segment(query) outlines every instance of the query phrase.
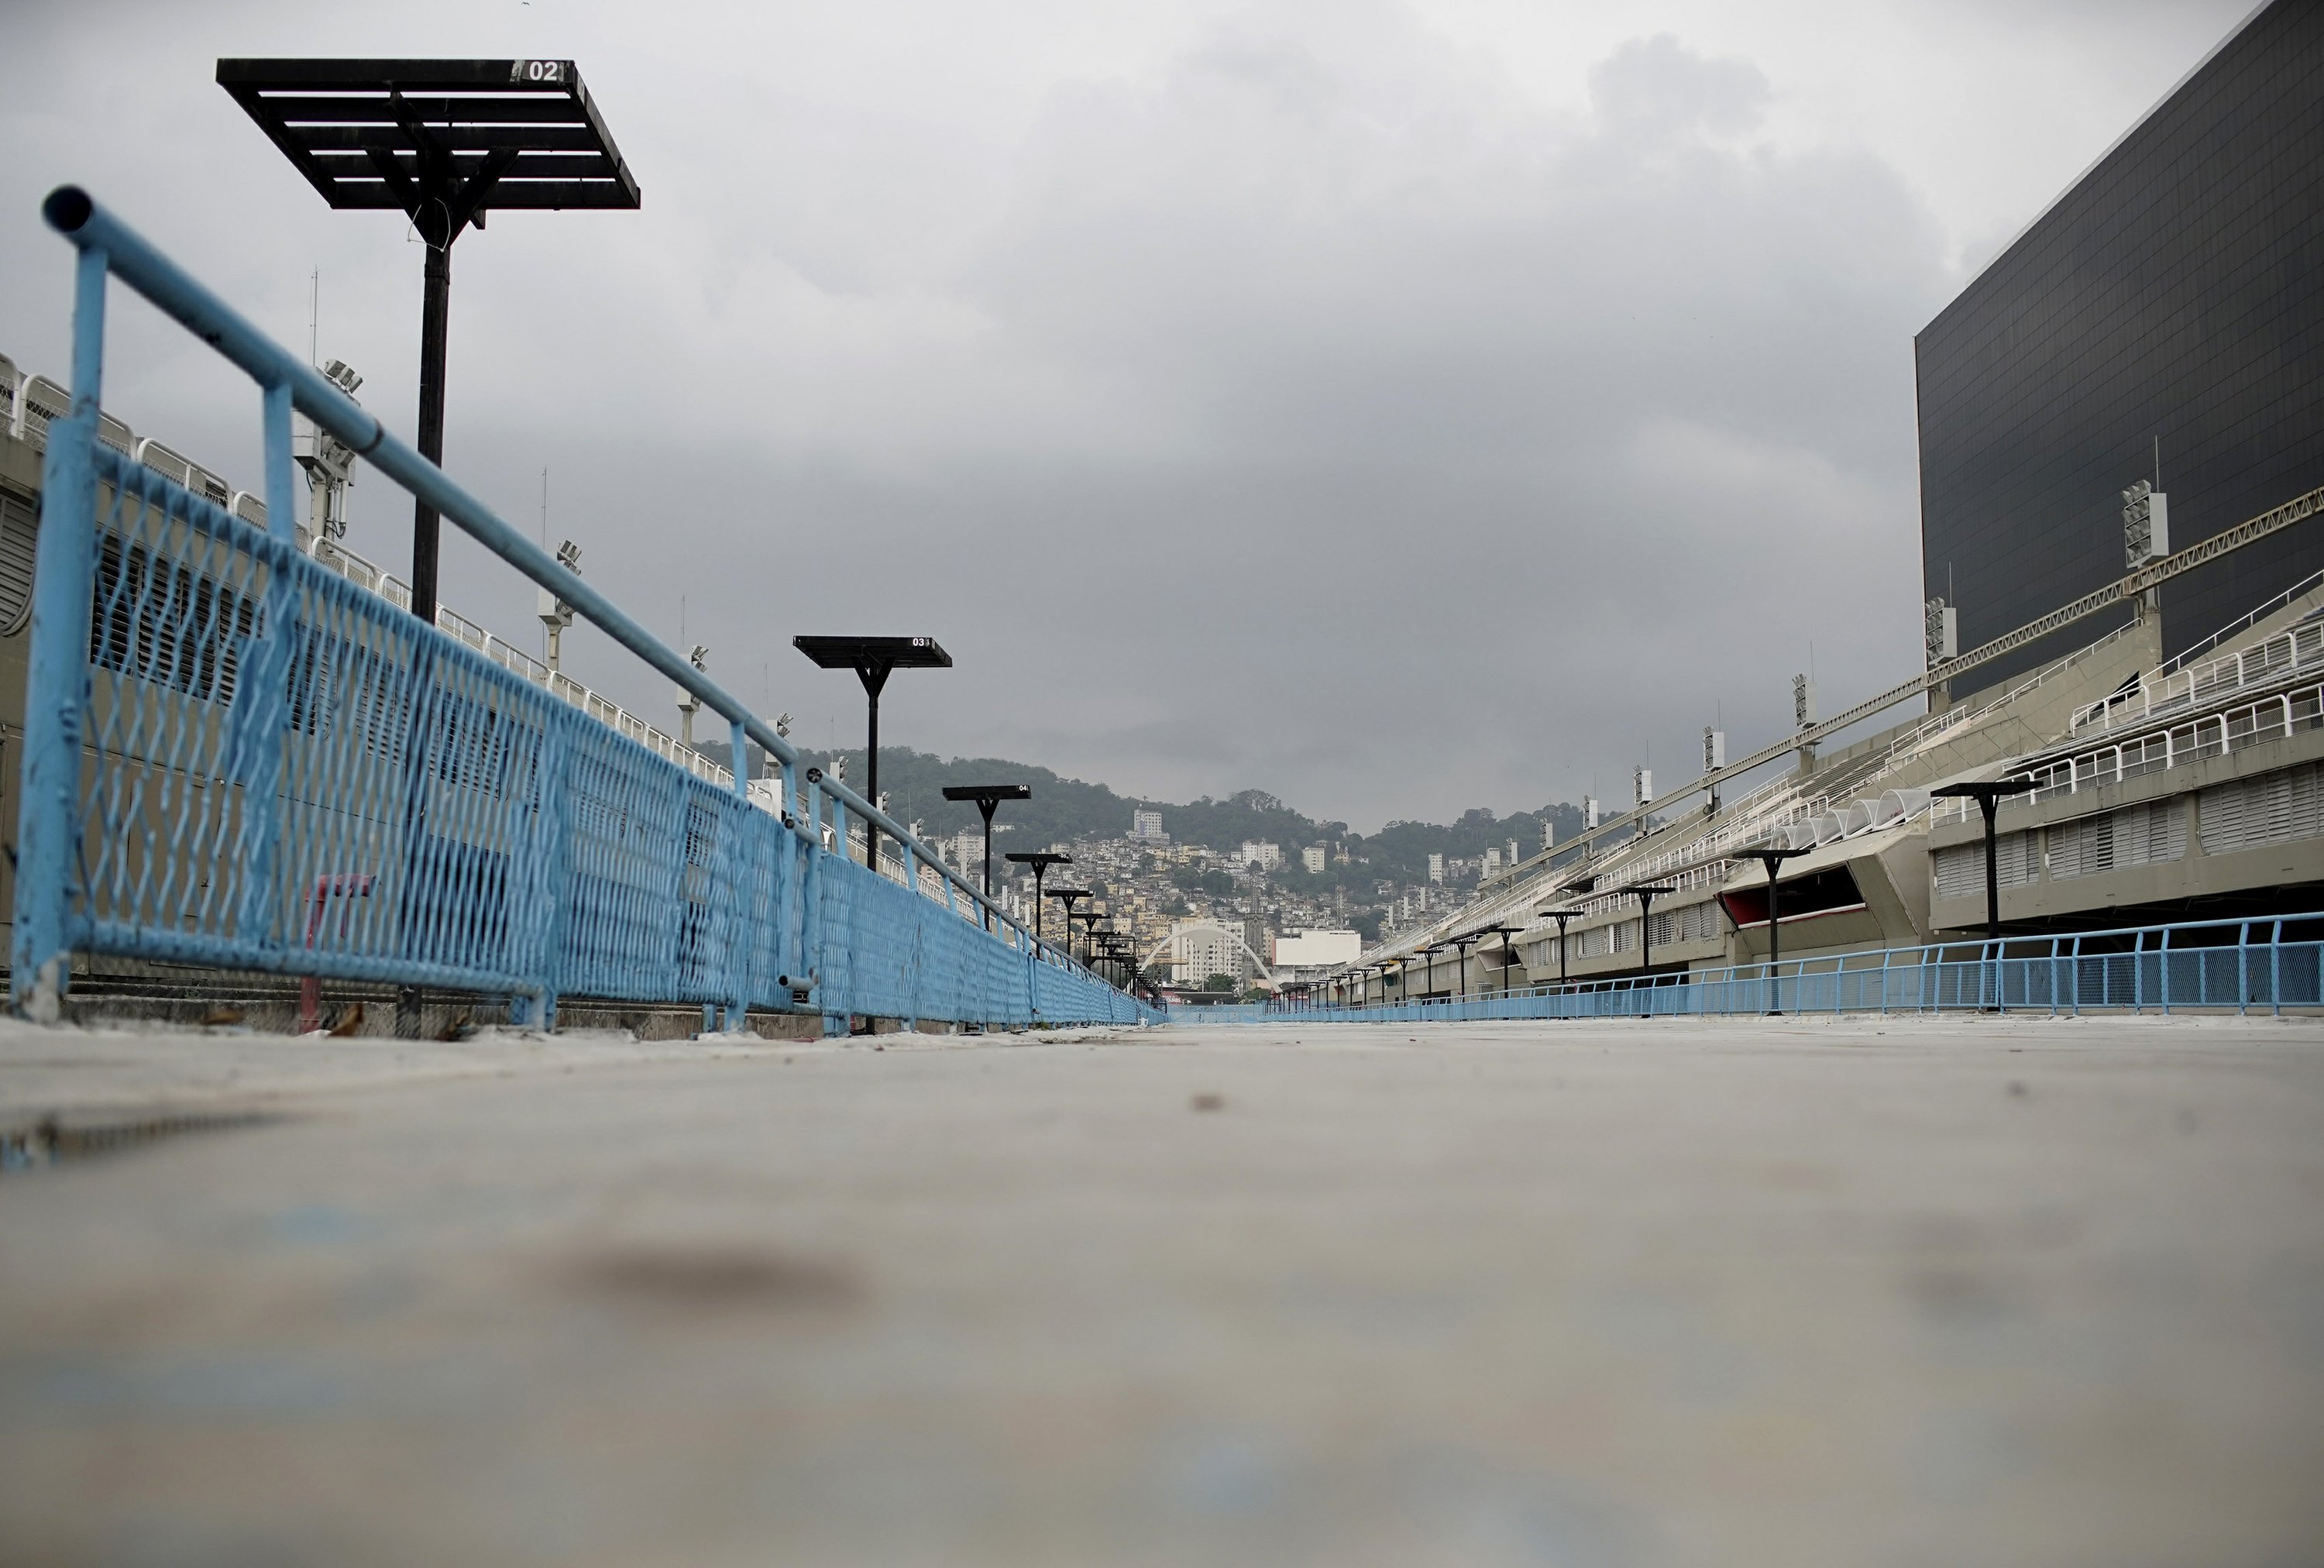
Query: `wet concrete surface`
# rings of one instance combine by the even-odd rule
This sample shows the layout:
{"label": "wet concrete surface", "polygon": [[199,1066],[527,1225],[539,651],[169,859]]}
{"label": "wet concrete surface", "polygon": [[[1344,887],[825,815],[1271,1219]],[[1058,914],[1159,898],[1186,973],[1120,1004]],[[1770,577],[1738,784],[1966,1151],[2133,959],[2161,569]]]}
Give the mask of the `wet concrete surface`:
{"label": "wet concrete surface", "polygon": [[1110,1037],[696,1045],[482,1038],[453,1047],[0,1029],[0,1122],[249,1116],[247,1124],[0,1175],[0,1560],[69,1563],[879,1563],[2296,1564],[2324,1554],[2324,1028],[2312,1021],[1872,1019],[1184,1029]]}

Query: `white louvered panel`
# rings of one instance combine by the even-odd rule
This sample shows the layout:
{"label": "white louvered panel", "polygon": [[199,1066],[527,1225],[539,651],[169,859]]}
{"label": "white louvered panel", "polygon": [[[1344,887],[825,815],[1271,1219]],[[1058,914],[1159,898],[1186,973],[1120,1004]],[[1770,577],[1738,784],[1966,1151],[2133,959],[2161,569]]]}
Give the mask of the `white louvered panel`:
{"label": "white louvered panel", "polygon": [[2245,788],[2240,779],[2203,789],[2199,795],[2200,838],[2205,854],[2227,853],[2245,847]]}
{"label": "white louvered panel", "polygon": [[2185,857],[2187,846],[2187,811],[2183,798],[2155,803],[2150,809],[2150,861],[2153,862],[2175,862]]}
{"label": "white louvered panel", "polygon": [[1942,848],[1934,853],[1934,883],[1937,897],[1948,899],[1966,898],[1980,890],[1982,886],[1983,847],[1980,842]]}
{"label": "white louvered panel", "polygon": [[2002,888],[2025,885],[2037,880],[2040,866],[2039,835],[2032,830],[1999,835],[1996,848],[1997,881]]}
{"label": "white louvered panel", "polygon": [[2168,862],[2182,857],[2184,851],[2184,809],[2178,800],[2168,800],[2123,809],[2114,814],[2116,864],[2124,867]]}
{"label": "white louvered panel", "polygon": [[36,552],[37,518],[32,506],[13,496],[0,494],[0,635],[14,635],[23,628],[29,619]]}
{"label": "white louvered panel", "polygon": [[2052,879],[2064,880],[2098,874],[2113,870],[2116,864],[2115,838],[2117,813],[2108,812],[2055,825],[2049,829],[2049,873]]}
{"label": "white louvered panel", "polygon": [[[1985,884],[1985,845],[1982,838],[1938,851],[1934,855],[1934,881],[1937,896],[1946,898],[1982,896]],[[1994,850],[1998,885],[2005,888],[2025,885],[2037,880],[2041,861],[2038,831],[2022,831],[1998,835]]]}
{"label": "white louvered panel", "polygon": [[2199,798],[2200,842],[2206,853],[2219,853],[2315,835],[2324,831],[2324,816],[2319,815],[2319,769],[2312,764],[2214,786],[2202,791]]}

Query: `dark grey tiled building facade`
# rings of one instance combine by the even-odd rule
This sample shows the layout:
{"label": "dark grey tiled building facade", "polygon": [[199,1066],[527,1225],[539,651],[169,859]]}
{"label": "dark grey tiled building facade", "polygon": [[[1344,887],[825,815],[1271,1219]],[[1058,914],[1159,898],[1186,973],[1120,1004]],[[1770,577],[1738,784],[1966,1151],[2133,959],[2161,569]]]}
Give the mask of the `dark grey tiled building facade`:
{"label": "dark grey tiled building facade", "polygon": [[[1963,650],[2124,575],[2120,491],[2154,470],[2157,442],[2174,550],[2324,484],[2324,0],[2281,0],[2255,14],[1915,337],[1926,595],[1945,595],[1949,573]],[[2324,520],[2314,520],[2185,576],[2163,590],[2164,650],[2174,653],[2324,565]],[[1978,672],[1968,684],[1982,687],[2097,635],[2126,611]]]}

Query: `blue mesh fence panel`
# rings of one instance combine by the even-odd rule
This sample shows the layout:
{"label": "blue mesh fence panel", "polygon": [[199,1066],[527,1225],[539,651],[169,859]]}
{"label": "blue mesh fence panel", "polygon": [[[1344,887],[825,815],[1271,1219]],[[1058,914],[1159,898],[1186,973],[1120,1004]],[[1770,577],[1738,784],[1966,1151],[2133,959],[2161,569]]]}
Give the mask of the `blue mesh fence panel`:
{"label": "blue mesh fence panel", "polygon": [[[15,992],[20,1004],[44,992],[59,951],[118,955],[215,967],[423,985],[552,1002],[558,995],[1009,1025],[1160,1018],[1084,968],[1034,951],[1004,916],[994,926],[915,842],[892,878],[823,847],[822,818],[845,811],[836,784],[787,785],[778,810],[669,760],[309,558],[281,522],[269,532],[97,443],[95,408],[108,264],[265,384],[270,506],[290,510],[291,399],[413,489],[535,577],[583,599],[649,662],[692,674],[595,592],[554,577],[554,567],[391,437],[354,428],[361,413],[99,208],[85,210],[75,319],[76,412],[50,429],[25,756],[28,852],[20,858]],[[738,715],[764,745],[783,750],[755,717]]]}
{"label": "blue mesh fence panel", "polygon": [[2095,1010],[2324,1009],[2324,942],[2313,937],[2319,915],[2273,920],[2196,922],[2055,937],[2007,939],[1997,953],[1975,943],[1850,955],[1846,959],[1787,960],[1774,976],[1761,964],[1659,977],[1537,987],[1421,1004],[1351,1005],[1325,1002],[1290,1008],[1176,1008],[1172,1016],[1188,1021],[1247,1022],[1309,1016],[1320,1021],[1403,1022],[1462,1019],[1713,1016],[1782,1012],[2001,1010],[2070,1013]]}

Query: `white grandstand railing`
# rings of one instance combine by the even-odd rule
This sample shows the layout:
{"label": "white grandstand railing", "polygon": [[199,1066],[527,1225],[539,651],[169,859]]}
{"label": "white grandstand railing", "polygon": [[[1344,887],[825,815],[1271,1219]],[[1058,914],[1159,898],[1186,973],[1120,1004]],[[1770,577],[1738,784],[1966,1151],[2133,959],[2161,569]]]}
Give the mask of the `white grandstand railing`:
{"label": "white grandstand railing", "polygon": [[[2111,785],[2324,726],[2324,682],[2319,682],[2104,745],[2051,759],[2010,773],[2007,778],[2031,782],[2035,788],[2016,798],[2038,801]],[[1966,799],[1951,799],[1931,816],[1932,826],[1969,819],[1976,815]]]}
{"label": "white grandstand railing", "polygon": [[[1644,859],[1625,858],[1619,847],[1592,862],[1571,862],[1548,879],[1540,878],[1541,855],[1516,869],[1517,877],[1532,870],[1520,896],[1516,882],[1498,899],[1505,912],[1541,901],[1584,874],[1618,875],[1627,883],[1662,883],[1690,889],[1705,884],[1706,877],[1692,871],[1722,850],[1770,842],[1779,835],[1794,847],[1809,847],[1790,829],[1828,816],[1843,824],[1853,807],[1878,802],[1890,792],[1871,788],[1914,761],[1929,747],[1983,723],[2002,709],[2062,675],[2135,629],[2135,623],[2107,632],[2092,642],[2047,664],[1982,705],[1948,708],[1888,735],[1879,765],[1840,792],[1802,797],[1797,776],[1778,777],[1724,807],[1719,826],[1708,833],[1680,839]],[[1572,905],[1596,914],[1628,899],[1630,894],[1586,895]],[[1881,830],[1908,820],[1926,808],[1924,800],[1902,813],[1876,821]],[[1810,841],[1817,844],[1869,829],[1838,827]],[[1718,881],[1733,873],[1734,861],[1721,858]],[[1545,923],[1531,918],[1528,932]]]}
{"label": "white grandstand railing", "polygon": [[2324,623],[2303,623],[2236,652],[2179,669],[2171,673],[2144,676],[2137,687],[2078,709],[2070,727],[2075,733],[2092,729],[2107,731],[2181,713],[2250,687],[2280,682],[2301,672],[2324,666]]}
{"label": "white grandstand railing", "polygon": [[[1461,928],[1523,914],[1521,940],[1534,940],[1554,924],[1534,910],[1582,877],[1672,887],[1676,892],[1724,884],[1741,862],[1720,852],[1778,842],[1794,848],[1807,848],[1897,827],[1932,810],[1923,789],[1879,789],[1880,781],[1914,764],[1928,749],[1965,733],[2093,657],[2135,629],[2135,623],[2114,630],[2032,673],[1986,702],[1932,714],[1888,735],[1877,765],[1838,791],[1803,795],[1797,775],[1777,777],[1723,807],[1718,826],[1707,832],[1678,836],[1647,853],[1631,853],[1635,840],[1589,861],[1573,862],[1484,890],[1489,897],[1423,927],[1400,928],[1364,958],[1376,963]],[[1637,897],[1618,888],[1564,899],[1587,920],[1634,908]]]}
{"label": "white grandstand railing", "polygon": [[2159,666],[2144,678],[2157,682],[2187,666],[2205,659],[2225,642],[2289,605],[2293,601],[2324,586],[2324,569],[2307,576]]}

